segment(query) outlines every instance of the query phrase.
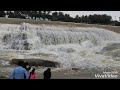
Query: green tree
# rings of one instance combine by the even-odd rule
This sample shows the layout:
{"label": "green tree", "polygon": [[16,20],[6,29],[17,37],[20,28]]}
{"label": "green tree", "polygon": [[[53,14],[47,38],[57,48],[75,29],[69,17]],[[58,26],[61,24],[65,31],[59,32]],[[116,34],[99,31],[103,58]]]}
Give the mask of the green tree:
{"label": "green tree", "polygon": [[59,12],[58,14],[58,18],[56,18],[60,21],[64,21],[65,19],[63,12]]}
{"label": "green tree", "polygon": [[58,19],[58,12],[53,12],[52,15],[52,21],[57,21]]}

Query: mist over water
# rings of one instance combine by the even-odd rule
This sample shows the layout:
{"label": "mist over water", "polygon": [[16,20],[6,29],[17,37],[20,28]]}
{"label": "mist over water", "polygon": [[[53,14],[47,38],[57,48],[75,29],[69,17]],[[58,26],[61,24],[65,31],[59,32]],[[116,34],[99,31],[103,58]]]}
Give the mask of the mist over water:
{"label": "mist over water", "polygon": [[[26,23],[22,23],[21,25],[4,24],[0,24],[0,59],[4,60],[5,59],[12,60],[10,59],[18,58],[22,59],[27,58],[43,58],[48,60],[60,62],[61,63],[60,68],[98,68],[96,67],[104,68],[108,67],[109,68],[116,67],[120,67],[120,60],[119,62],[120,55],[115,53],[117,53],[120,51],[120,34],[104,29],[97,28],[93,27],[86,28],[76,27],[72,27],[53,25],[46,25],[42,24],[38,26]],[[119,48],[114,48],[117,47]]]}

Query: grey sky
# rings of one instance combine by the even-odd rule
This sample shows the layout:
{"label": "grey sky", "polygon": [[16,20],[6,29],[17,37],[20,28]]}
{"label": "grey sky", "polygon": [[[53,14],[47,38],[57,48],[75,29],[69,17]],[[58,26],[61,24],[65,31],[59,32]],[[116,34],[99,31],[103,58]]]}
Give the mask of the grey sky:
{"label": "grey sky", "polygon": [[120,11],[61,11],[64,13],[68,13],[69,14],[73,17],[75,17],[77,15],[81,16],[84,15],[97,14],[106,14],[112,16],[113,20],[116,20],[114,19],[119,20],[120,15]]}

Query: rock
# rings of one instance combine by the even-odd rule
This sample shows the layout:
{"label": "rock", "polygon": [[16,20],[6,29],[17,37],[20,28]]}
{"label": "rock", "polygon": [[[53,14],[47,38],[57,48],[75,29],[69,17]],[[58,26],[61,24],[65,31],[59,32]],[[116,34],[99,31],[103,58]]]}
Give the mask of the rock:
{"label": "rock", "polygon": [[114,50],[112,57],[120,57],[120,50],[116,50],[115,52]]}
{"label": "rock", "polygon": [[111,43],[113,44],[109,44],[105,47],[104,47],[102,51],[114,51],[112,50],[120,49],[120,43]]}
{"label": "rock", "polygon": [[71,48],[68,48],[67,51],[67,53],[75,52],[76,51]]}
{"label": "rock", "polygon": [[38,66],[51,67],[60,67],[60,63],[53,61],[46,60],[40,59],[12,59],[10,63],[13,64],[17,64],[19,62],[17,61],[22,61],[30,63],[29,64],[29,65],[34,66]]}
{"label": "rock", "polygon": [[77,71],[81,69],[78,68],[72,68],[72,70]]}

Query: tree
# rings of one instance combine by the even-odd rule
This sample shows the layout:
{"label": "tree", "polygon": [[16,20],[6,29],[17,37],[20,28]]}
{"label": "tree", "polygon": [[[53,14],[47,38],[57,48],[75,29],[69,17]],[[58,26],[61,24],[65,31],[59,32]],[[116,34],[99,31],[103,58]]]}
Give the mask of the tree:
{"label": "tree", "polygon": [[112,19],[112,17],[105,14],[101,15],[93,14],[95,15],[90,15],[88,16],[89,20],[89,22],[95,24],[93,23],[102,24],[110,24]]}
{"label": "tree", "polygon": [[77,14],[75,18],[74,17],[74,22],[79,23],[81,22],[81,16],[80,18]]}
{"label": "tree", "polygon": [[58,14],[58,18],[56,18],[60,21],[64,21],[65,19],[63,12],[59,12]]}
{"label": "tree", "polygon": [[36,19],[37,13],[36,11],[30,11],[30,16],[32,19]]}
{"label": "tree", "polygon": [[52,15],[52,21],[57,21],[58,19],[58,12],[53,12]]}
{"label": "tree", "polygon": [[71,22],[71,18],[69,14],[65,14],[64,16],[65,20],[63,21],[67,22]]}
{"label": "tree", "polygon": [[8,11],[7,14],[8,14],[8,18],[14,18],[14,13],[12,11]]}
{"label": "tree", "polygon": [[21,15],[19,11],[14,11],[14,18],[21,18]]}
{"label": "tree", "polygon": [[46,18],[49,20],[53,19],[52,18],[51,14],[50,16],[51,11],[43,11],[43,14],[44,18],[43,16],[44,20]]}
{"label": "tree", "polygon": [[47,18],[48,20],[57,21],[68,22],[83,23],[98,24],[107,24],[105,25],[110,24],[119,25],[120,23],[117,21],[112,21],[112,17],[105,14],[101,15],[97,14],[86,16],[84,16],[84,15],[80,17],[79,15],[75,15],[77,16],[74,18],[69,15],[70,14],[65,14],[62,12],[52,12],[51,14],[51,11],[6,11],[6,14],[4,11],[0,11],[0,17],[5,17],[3,16],[8,15],[8,18],[20,18],[24,19],[29,18],[27,19],[31,18],[33,19],[40,18],[45,19]]}
{"label": "tree", "polygon": [[0,17],[5,17],[5,12],[4,11],[0,11]]}

